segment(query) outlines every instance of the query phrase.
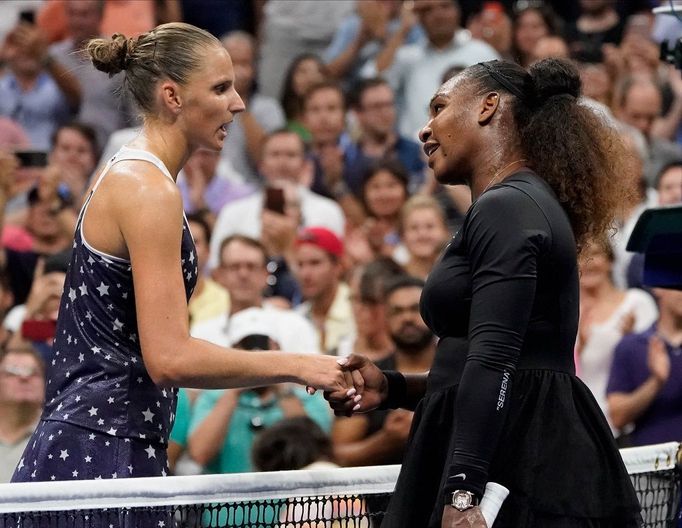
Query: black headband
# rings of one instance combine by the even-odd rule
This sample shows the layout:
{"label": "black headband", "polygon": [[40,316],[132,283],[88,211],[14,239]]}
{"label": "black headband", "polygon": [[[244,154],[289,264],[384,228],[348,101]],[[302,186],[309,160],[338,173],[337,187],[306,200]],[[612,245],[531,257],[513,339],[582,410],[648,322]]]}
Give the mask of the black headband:
{"label": "black headband", "polygon": [[526,99],[526,94],[521,90],[512,84],[508,79],[498,72],[491,67],[488,63],[483,62],[479,63],[487,72],[488,74],[510,93],[521,99]]}

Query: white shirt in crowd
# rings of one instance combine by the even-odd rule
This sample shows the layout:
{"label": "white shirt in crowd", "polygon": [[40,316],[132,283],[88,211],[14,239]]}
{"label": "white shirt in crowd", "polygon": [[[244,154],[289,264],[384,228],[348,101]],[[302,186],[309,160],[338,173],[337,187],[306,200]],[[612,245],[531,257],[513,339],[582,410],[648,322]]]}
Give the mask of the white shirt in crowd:
{"label": "white shirt in crowd", "polygon": [[[261,232],[261,214],[265,195],[261,191],[252,195],[228,204],[222,209],[216,221],[211,238],[209,266],[212,270],[219,264],[219,253],[221,244],[227,237],[238,234],[260,240]],[[326,227],[342,238],[345,230],[345,218],[342,210],[338,204],[334,201],[314,193],[304,186],[299,186],[298,191],[301,205],[302,223],[303,227],[314,226]]]}
{"label": "white shirt in crowd", "polygon": [[[244,328],[230,328],[231,319],[228,313],[201,322],[192,326],[190,332],[193,337],[205,340],[224,347],[233,346],[238,337],[244,337],[253,333],[260,334],[264,333],[263,327],[267,329],[267,334],[277,341],[281,350],[286,352],[301,353],[320,353],[319,336],[315,328],[306,318],[294,311],[270,306],[265,303],[262,308],[255,307],[236,313],[233,317],[237,318],[238,324]],[[252,319],[257,316],[258,318],[257,324],[252,324],[253,330],[247,327],[248,323],[244,324],[247,319]]]}
{"label": "white shirt in crowd", "polygon": [[593,325],[577,359],[579,363],[579,377],[592,392],[603,413],[608,417],[606,389],[616,347],[623,336],[622,326],[626,317],[631,313],[634,317],[634,324],[632,331],[636,333],[642,332],[649,328],[658,318],[658,310],[655,302],[649,294],[642,290],[634,288],[627,290],[622,302],[616,309],[609,319],[601,323]]}

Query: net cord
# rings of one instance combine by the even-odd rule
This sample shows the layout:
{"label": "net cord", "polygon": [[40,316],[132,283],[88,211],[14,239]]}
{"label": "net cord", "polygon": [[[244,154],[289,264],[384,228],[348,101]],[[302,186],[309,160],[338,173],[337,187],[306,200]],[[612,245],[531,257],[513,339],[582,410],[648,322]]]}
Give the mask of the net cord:
{"label": "net cord", "polygon": [[[43,511],[94,510],[108,508],[121,508],[219,503],[235,503],[261,500],[300,497],[366,495],[392,492],[400,470],[400,465],[332,469],[230,474],[75,481],[0,484],[0,513]],[[630,475],[674,469],[679,463],[680,442],[624,449],[620,451]]]}

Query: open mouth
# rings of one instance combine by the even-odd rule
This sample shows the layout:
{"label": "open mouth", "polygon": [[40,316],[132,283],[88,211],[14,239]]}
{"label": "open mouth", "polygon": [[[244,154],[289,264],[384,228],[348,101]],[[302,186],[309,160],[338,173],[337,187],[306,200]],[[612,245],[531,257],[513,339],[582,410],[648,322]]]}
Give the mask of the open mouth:
{"label": "open mouth", "polygon": [[440,144],[433,142],[428,142],[423,146],[423,150],[427,157],[430,157],[440,146]]}

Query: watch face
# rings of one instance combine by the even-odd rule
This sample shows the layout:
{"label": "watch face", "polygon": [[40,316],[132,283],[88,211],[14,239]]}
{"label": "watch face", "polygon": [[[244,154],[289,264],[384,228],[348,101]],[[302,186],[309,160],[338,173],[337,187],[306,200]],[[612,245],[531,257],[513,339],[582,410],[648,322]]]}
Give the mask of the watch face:
{"label": "watch face", "polygon": [[469,493],[463,491],[453,492],[452,503],[453,507],[461,511],[471,508],[472,504],[471,497]]}

